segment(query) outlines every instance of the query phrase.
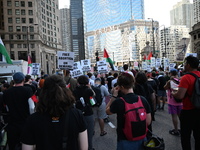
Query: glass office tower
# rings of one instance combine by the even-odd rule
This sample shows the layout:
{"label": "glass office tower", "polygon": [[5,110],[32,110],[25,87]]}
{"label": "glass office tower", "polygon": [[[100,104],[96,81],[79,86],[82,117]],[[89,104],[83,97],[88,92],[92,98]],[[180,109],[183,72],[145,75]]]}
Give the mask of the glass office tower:
{"label": "glass office tower", "polygon": [[114,25],[117,25],[133,19],[144,19],[144,0],[84,0],[83,3],[84,22],[85,28],[85,32],[93,31],[99,29]]}
{"label": "glass office tower", "polygon": [[77,61],[85,59],[84,39],[84,35],[83,20],[83,11],[82,0],[71,0],[70,3],[71,21],[71,27],[72,33],[71,31],[72,41],[72,50],[74,53],[75,61]]}

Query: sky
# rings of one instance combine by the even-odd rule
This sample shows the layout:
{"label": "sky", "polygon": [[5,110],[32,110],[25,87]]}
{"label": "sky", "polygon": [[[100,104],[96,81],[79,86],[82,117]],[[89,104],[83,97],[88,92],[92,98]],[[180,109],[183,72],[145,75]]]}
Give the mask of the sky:
{"label": "sky", "polygon": [[[160,26],[165,25],[166,27],[170,26],[170,11],[176,3],[182,1],[180,0],[144,0],[145,18],[145,19],[152,18],[156,21],[159,21]],[[59,8],[67,8],[64,6],[69,6],[69,0],[59,0]],[[190,0],[191,3],[194,0]]]}

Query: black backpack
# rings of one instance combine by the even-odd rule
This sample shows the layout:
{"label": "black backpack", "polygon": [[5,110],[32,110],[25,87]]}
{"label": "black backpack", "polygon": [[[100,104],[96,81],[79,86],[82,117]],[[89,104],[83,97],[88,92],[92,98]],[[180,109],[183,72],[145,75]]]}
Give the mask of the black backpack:
{"label": "black backpack", "polygon": [[101,86],[101,85],[97,86],[91,86],[93,90],[95,93],[95,97],[92,98],[94,99],[96,104],[93,106],[98,106],[99,107],[102,103],[103,98],[101,92],[101,88],[100,90]]}
{"label": "black backpack", "polygon": [[192,73],[186,73],[189,74],[195,77],[194,88],[192,95],[190,99],[192,103],[195,107],[195,108],[200,109],[200,76],[199,78],[196,74]]}

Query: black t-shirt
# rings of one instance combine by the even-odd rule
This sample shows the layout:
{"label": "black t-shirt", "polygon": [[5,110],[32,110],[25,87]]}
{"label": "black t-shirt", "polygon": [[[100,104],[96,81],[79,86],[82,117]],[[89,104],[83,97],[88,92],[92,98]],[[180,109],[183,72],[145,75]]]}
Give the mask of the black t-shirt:
{"label": "black t-shirt", "polygon": [[[123,132],[123,129],[125,121],[124,118],[125,106],[124,101],[119,98],[118,98],[114,101],[113,102],[110,107],[110,111],[117,114],[117,130],[118,140],[127,140]],[[137,95],[133,93],[129,93],[129,94],[123,96],[124,100],[129,103],[134,103],[138,101],[138,95]],[[144,97],[141,96],[141,99],[147,114],[150,113],[151,113],[151,109],[147,101]]]}
{"label": "black t-shirt", "polygon": [[[78,101],[80,98],[81,97],[83,97],[85,102],[86,107],[85,105],[84,109],[84,116],[89,116],[93,114],[92,108],[90,102],[90,97],[94,95],[93,91],[87,86],[77,86],[75,90],[73,92],[74,95],[76,100]],[[78,103],[76,104],[76,108],[80,109],[81,111],[82,109],[82,104]]]}
{"label": "black t-shirt", "polygon": [[13,87],[5,91],[4,90],[3,99],[4,103],[6,104],[9,110],[8,115],[8,121],[9,125],[12,124],[20,124],[25,122],[27,117],[30,115],[29,108],[28,100],[32,95],[31,91],[26,87],[22,86],[16,86],[18,87]]}
{"label": "black t-shirt", "polygon": [[37,112],[33,114],[28,118],[22,134],[21,142],[28,145],[36,145],[36,149],[39,150],[62,150],[62,142],[64,134],[64,126],[65,127],[68,128],[67,133],[68,140],[67,143],[67,149],[72,150],[79,150],[78,137],[79,133],[80,133],[86,130],[86,124],[82,114],[79,110],[73,108],[70,110],[69,117],[69,124],[66,127],[65,123],[66,116],[64,115],[60,118],[58,122],[52,122],[50,115],[46,114],[42,114],[38,112]]}
{"label": "black t-shirt", "polygon": [[164,87],[166,83],[166,80],[164,76],[161,76],[159,77],[158,78],[159,83],[158,90],[165,90]]}

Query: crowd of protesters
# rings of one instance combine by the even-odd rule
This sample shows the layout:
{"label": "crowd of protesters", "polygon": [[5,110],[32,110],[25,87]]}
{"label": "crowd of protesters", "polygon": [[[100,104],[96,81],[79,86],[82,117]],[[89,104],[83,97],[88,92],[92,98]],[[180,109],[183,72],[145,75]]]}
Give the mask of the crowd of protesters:
{"label": "crowd of protesters", "polygon": [[[123,150],[127,149],[142,150],[144,142],[151,138],[152,134],[152,121],[156,120],[155,115],[156,111],[162,111],[166,108],[164,104],[168,104],[168,111],[172,118],[172,123],[174,128],[169,130],[169,134],[176,136],[181,136],[182,150],[191,150],[190,136],[192,131],[195,141],[195,150],[200,150],[200,110],[195,108],[189,99],[193,92],[195,78],[191,75],[185,73],[190,72],[194,73],[200,77],[200,73],[197,70],[199,66],[199,61],[196,57],[188,56],[184,62],[184,70],[173,69],[164,71],[161,67],[159,70],[154,69],[150,72],[137,70],[129,70],[127,64],[124,65],[124,72],[112,71],[107,74],[101,74],[88,72],[84,75],[74,78],[70,75],[70,71],[66,70],[64,75],[44,75],[40,78],[34,79],[29,75],[18,72],[13,75],[13,81],[9,83],[5,81],[1,83],[0,104],[0,109],[2,116],[1,122],[6,126],[8,150],[14,150],[18,149],[29,150],[59,150],[64,148],[72,150],[94,150],[93,135],[98,134],[105,137],[107,133],[104,128],[104,122],[109,122],[109,115],[113,114],[117,114],[117,150]],[[148,126],[148,130],[144,138],[134,141],[127,140],[123,131],[124,123],[125,102],[130,103],[135,103],[141,101],[146,113],[146,122]],[[91,102],[96,99],[98,88],[102,98],[102,102],[98,105]],[[96,133],[94,129],[95,123],[97,118],[100,129],[100,133]],[[174,99],[181,99],[181,102],[178,102]]]}

